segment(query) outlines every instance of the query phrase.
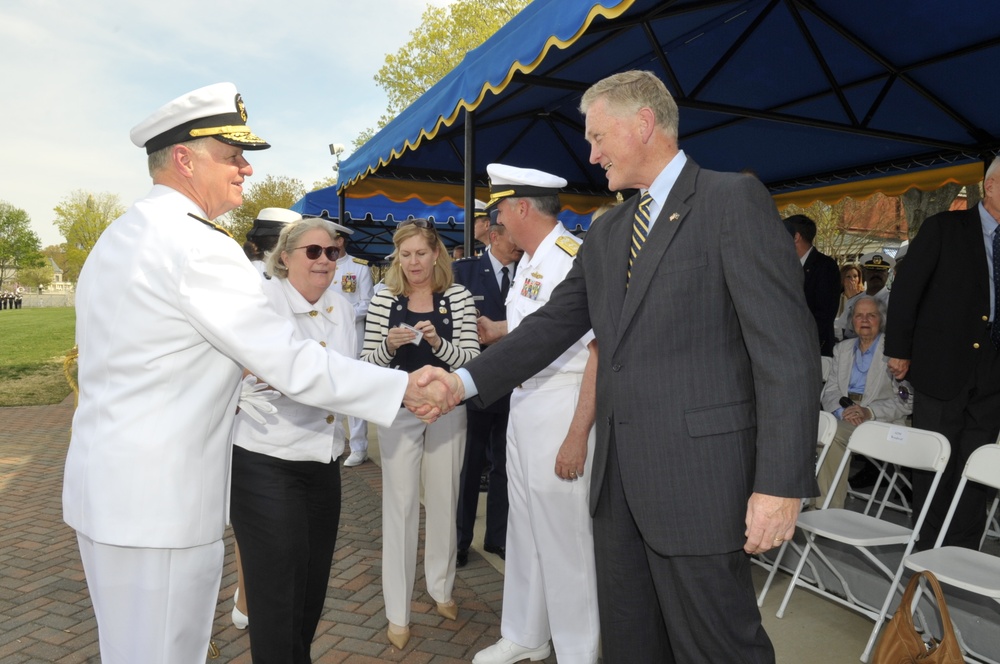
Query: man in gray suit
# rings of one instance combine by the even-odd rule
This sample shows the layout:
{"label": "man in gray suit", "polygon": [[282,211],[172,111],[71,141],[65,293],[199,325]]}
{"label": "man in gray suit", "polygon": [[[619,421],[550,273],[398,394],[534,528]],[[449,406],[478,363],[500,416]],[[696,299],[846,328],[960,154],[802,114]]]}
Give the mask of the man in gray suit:
{"label": "man in gray suit", "polygon": [[525,319],[519,328],[460,370],[452,388],[489,403],[544,367],[592,326],[600,347],[597,392],[596,442],[591,491],[603,655],[606,664],[645,662],[774,662],[773,646],[762,628],[751,581],[749,555],[766,551],[792,537],[801,499],[818,493],[813,470],[820,374],[814,324],[804,301],[802,272],[768,192],[754,177],[703,170],[677,148],[678,108],[662,82],[649,72],[619,73],[594,85],[582,98],[591,162],[602,165],[612,190],[640,189],[640,193],[611,210],[590,231],[569,274],[542,309]]}

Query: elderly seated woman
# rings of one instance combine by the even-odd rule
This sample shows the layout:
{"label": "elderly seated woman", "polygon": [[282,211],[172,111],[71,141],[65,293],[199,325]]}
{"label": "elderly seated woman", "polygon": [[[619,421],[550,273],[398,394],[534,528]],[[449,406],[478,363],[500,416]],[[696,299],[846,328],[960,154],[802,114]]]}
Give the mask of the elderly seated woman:
{"label": "elderly seated woman", "polygon": [[[821,494],[816,503],[817,507],[823,503],[845,452],[848,439],[856,427],[864,421],[876,420],[902,424],[912,410],[911,391],[906,383],[896,383],[887,370],[882,332],[885,316],[884,306],[870,295],[862,295],[854,303],[852,322],[857,337],[842,341],[835,346],[830,374],[821,393],[822,408],[834,414],[838,421],[837,432],[828,455],[818,475]],[[834,492],[830,507],[843,508],[846,498],[848,473],[844,473]]]}

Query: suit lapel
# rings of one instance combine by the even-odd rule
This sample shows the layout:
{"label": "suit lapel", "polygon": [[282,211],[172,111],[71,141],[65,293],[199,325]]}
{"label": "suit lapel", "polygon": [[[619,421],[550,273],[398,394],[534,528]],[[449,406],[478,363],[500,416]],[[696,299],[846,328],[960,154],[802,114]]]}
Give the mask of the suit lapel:
{"label": "suit lapel", "polygon": [[980,298],[985,298],[988,305],[991,286],[987,261],[986,248],[978,206],[978,204],[968,211],[967,230],[965,234],[966,250],[970,258],[974,275],[972,282],[979,292]]}
{"label": "suit lapel", "polygon": [[486,297],[493,306],[498,308],[503,309],[503,304],[500,297],[500,291],[493,273],[492,261],[485,251],[480,258],[480,278],[484,286],[486,293]]}
{"label": "suit lapel", "polygon": [[[664,258],[666,252],[681,225],[686,221],[690,208],[686,201],[694,194],[696,177],[700,168],[690,158],[686,163],[663,205],[654,225],[646,241],[633,264],[631,276],[624,298],[619,327],[619,338],[628,327],[640,304],[645,297],[654,276]],[[631,235],[631,216],[627,228],[628,237],[623,255],[625,264],[627,270],[628,243]],[[633,213],[638,204],[637,195]]]}
{"label": "suit lapel", "polygon": [[842,392],[842,396],[847,396],[849,389],[852,366],[854,358],[855,346],[848,351],[841,354],[839,359],[838,374],[838,386]]}

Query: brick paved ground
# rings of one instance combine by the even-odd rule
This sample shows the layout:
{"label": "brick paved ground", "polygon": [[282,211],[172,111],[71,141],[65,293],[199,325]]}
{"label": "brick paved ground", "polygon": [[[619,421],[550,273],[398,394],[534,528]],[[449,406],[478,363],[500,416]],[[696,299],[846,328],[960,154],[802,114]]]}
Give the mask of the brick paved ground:
{"label": "brick paved ground", "polygon": [[[73,407],[72,398],[57,406],[0,408],[0,663],[98,663],[97,630],[73,533],[61,520],[61,481]],[[340,530],[324,615],[311,650],[314,664],[389,662],[432,664],[469,662],[475,652],[498,639],[503,576],[473,551],[468,566],[458,572],[454,595],[460,607],[459,620],[452,622],[438,616],[419,576],[415,588],[410,642],[402,653],[387,643],[380,580],[381,517],[380,512],[381,475],[378,465],[368,463],[343,472],[343,504]],[[248,634],[233,627],[229,618],[236,581],[231,534],[227,532],[227,557],[213,633],[222,655],[215,661],[250,664]]]}

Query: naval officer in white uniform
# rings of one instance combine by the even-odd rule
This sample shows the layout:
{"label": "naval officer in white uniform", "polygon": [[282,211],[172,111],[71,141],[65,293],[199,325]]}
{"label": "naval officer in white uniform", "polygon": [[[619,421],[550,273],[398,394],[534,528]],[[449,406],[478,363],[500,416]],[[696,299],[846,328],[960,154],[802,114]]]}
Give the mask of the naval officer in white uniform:
{"label": "naval officer in white uniform", "polygon": [[[599,624],[591,515],[589,511],[589,479],[595,436],[593,426],[596,401],[596,343],[590,331],[546,368],[512,391],[507,436],[507,467],[509,504],[501,633],[500,641],[476,654],[473,664],[511,664],[525,659],[540,660],[550,656],[550,637],[560,664],[597,664]],[[537,170],[490,164],[487,168],[491,183],[490,213],[524,252],[507,298],[507,330],[513,330],[527,316],[542,307],[570,269],[581,242],[558,221],[559,195],[567,180]]]}
{"label": "naval officer in white uniform", "polygon": [[309,405],[364,417],[388,425],[394,420],[401,399],[429,419],[453,402],[430,397],[446,390],[437,381],[419,390],[415,377],[345,358],[310,340],[294,340],[292,323],[271,311],[262,289],[260,276],[233,238],[209,221],[241,205],[243,181],[253,172],[242,152],[270,147],[246,126],[246,107],[232,82],[197,89],[166,104],[131,130],[133,144],[146,148],[154,188],[104,231],[81,271],[76,299],[80,392],[64,474],[63,507],[65,521],[76,531],[98,628],[103,664],[183,664],[205,661],[222,573],[232,428],[243,366],[286,396]]}

